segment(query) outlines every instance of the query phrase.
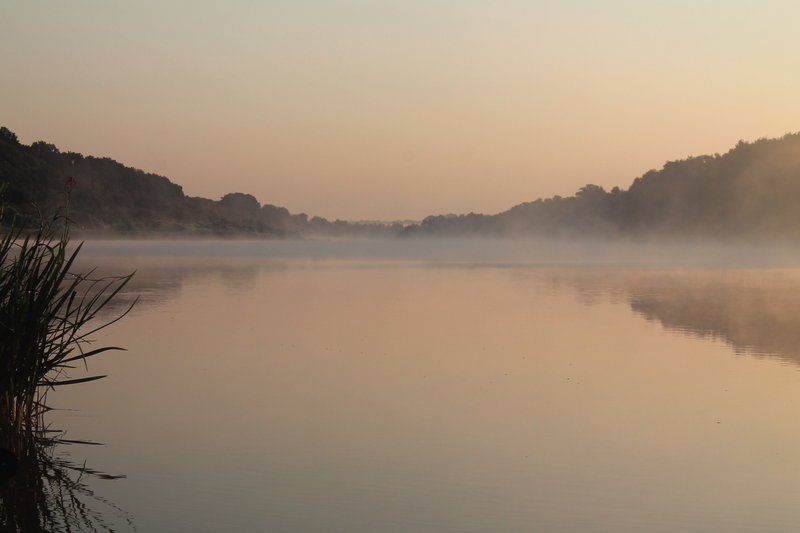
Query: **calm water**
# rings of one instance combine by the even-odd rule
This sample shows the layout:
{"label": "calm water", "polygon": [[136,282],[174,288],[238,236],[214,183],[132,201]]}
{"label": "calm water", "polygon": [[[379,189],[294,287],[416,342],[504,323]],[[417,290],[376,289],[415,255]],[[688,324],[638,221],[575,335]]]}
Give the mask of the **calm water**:
{"label": "calm water", "polygon": [[114,272],[139,271],[124,298],[142,297],[134,312],[96,338],[129,349],[90,361],[90,372],[110,375],[104,380],[58,391],[50,399],[60,410],[50,420],[71,438],[103,442],[104,446],[73,445],[59,450],[74,461],[125,479],[105,480],[90,476],[83,480],[98,498],[87,503],[120,531],[167,532],[528,532],[788,531],[800,529],[800,269],[721,268],[719,262],[658,268],[646,260],[631,268],[600,261],[591,266],[566,253],[561,266],[511,254],[491,262],[479,253],[451,254],[428,242],[416,258],[409,250],[363,253],[363,245],[319,243],[90,243],[85,260]]}

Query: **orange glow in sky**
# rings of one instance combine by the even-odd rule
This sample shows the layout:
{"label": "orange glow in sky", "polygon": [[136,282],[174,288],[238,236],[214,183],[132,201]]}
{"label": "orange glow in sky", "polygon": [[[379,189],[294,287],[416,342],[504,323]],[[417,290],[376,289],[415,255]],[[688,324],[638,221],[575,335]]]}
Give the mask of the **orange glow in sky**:
{"label": "orange glow in sky", "polygon": [[502,211],[518,203],[552,195],[570,195],[587,183],[626,188],[634,178],[668,160],[729,150],[738,140],[777,136],[800,130],[800,75],[794,51],[800,50],[800,3],[789,1],[700,0],[663,3],[617,0],[603,2],[438,0],[391,2],[356,0],[254,2],[250,1],[26,2],[14,0],[0,4],[0,123],[15,132],[24,144],[43,139],[63,149],[112,158],[130,166],[165,175],[191,195],[218,198],[228,192],[247,192],[268,203],[334,219],[416,219],[429,214]]}

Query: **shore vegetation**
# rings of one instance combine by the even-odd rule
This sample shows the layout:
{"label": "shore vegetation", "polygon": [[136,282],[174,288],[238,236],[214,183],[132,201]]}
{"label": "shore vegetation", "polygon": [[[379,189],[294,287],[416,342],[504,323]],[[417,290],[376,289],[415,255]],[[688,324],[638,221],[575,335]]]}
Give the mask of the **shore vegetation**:
{"label": "shore vegetation", "polygon": [[4,433],[32,431],[47,408],[46,395],[56,387],[99,379],[104,376],[73,377],[69,372],[77,366],[85,366],[88,358],[109,351],[123,349],[115,346],[94,347],[91,336],[120,319],[129,312],[133,304],[109,319],[102,312],[127,284],[133,274],[117,277],[96,277],[94,271],[83,273],[72,272],[83,244],[74,245],[70,242],[68,208],[44,222],[35,230],[23,229],[13,223],[3,228],[0,238],[0,424]]}

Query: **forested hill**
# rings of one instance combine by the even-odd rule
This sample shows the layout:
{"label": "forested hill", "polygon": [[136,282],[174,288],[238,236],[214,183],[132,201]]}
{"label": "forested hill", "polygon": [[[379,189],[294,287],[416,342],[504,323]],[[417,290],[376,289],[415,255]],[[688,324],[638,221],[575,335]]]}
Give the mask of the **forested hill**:
{"label": "forested hill", "polygon": [[275,237],[324,235],[423,236],[509,236],[607,238],[615,237],[800,240],[800,133],[739,144],[724,155],[700,156],[666,163],[661,170],[652,170],[635,179],[626,191],[616,187],[609,192],[596,185],[585,185],[572,197],[555,197],[523,203],[496,215],[475,214],[430,216],[417,225],[356,224],[290,213],[286,208],[260,204],[251,194],[231,193],[216,201],[184,195],[182,188],[164,177],[125,166],[113,160],[60,151],[54,145],[39,141],[28,146],[20,143],[13,132],[0,127],[0,183],[8,185],[2,200],[6,224],[14,216],[19,224],[38,225],[42,215],[51,215],[64,205],[65,189],[70,189],[70,216],[76,229],[130,235],[158,235],[252,236]]}
{"label": "forested hill", "polygon": [[521,204],[497,215],[447,215],[427,217],[421,224],[405,228],[406,235],[483,235],[611,237],[659,237],[678,238],[800,240],[800,134],[788,134],[778,139],[762,139],[752,143],[740,142],[725,155],[701,156],[666,163],[661,170],[651,170],[635,180],[627,190],[617,188],[607,191],[597,185],[586,185],[571,197],[554,197]]}
{"label": "forested hill", "polygon": [[286,208],[260,204],[251,194],[231,193],[216,201],[185,195],[181,187],[165,177],[126,166],[109,158],[99,158],[72,152],[62,152],[54,145],[41,141],[35,142],[28,146],[20,143],[14,133],[0,126],[0,184],[7,184],[2,200],[5,223],[15,219],[17,224],[37,226],[41,220],[61,211],[65,203],[65,190],[70,189],[70,216],[74,230],[129,235],[168,235],[285,237],[289,236],[337,234],[374,235],[397,234],[402,227],[379,224],[354,224],[342,221],[331,222],[321,217],[310,218],[305,214],[290,214]]}

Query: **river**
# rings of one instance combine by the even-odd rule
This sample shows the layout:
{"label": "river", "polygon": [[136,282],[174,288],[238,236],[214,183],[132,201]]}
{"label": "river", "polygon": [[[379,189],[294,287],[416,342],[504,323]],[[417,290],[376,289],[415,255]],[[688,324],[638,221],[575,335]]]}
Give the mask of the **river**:
{"label": "river", "polygon": [[63,446],[56,453],[115,478],[84,476],[87,506],[119,531],[329,533],[787,531],[800,529],[800,270],[795,265],[731,264],[727,261],[684,262],[581,260],[568,252],[555,262],[513,253],[500,257],[477,243],[466,253],[449,253],[433,240],[420,245],[422,251],[369,252],[364,243],[186,242],[107,242],[87,243],[81,260],[108,273],[138,272],[111,312],[119,312],[136,296],[140,300],[128,316],[96,335],[97,343],[126,347],[89,360],[89,372],[109,377],[52,392],[51,426],[67,431],[66,438],[104,444]]}

